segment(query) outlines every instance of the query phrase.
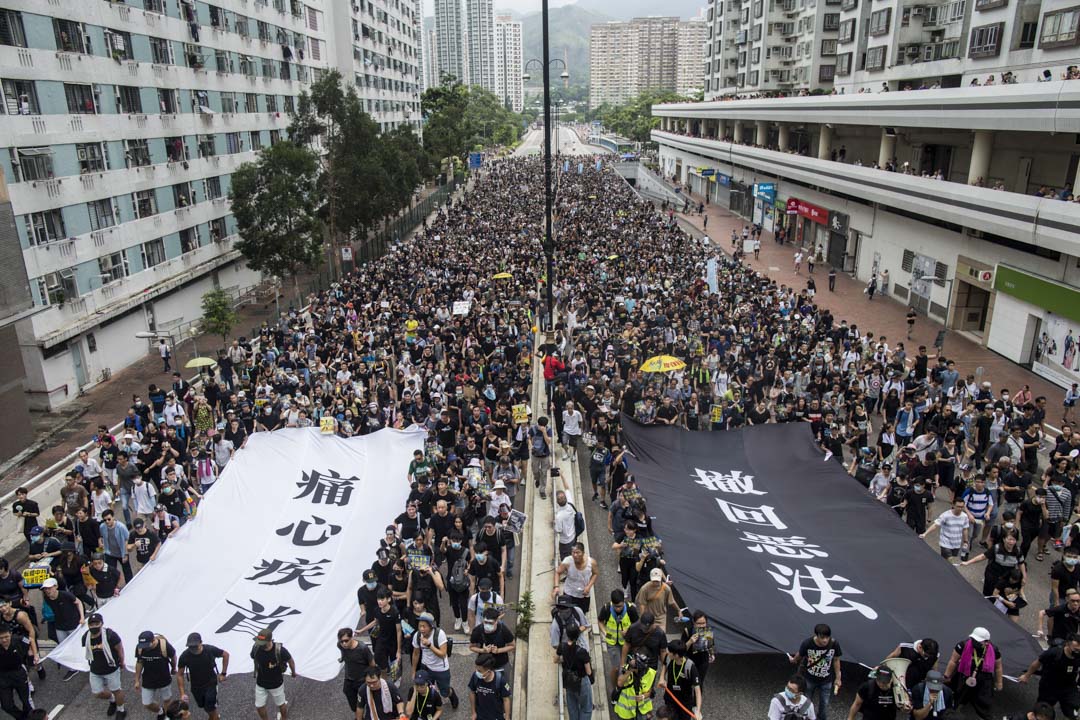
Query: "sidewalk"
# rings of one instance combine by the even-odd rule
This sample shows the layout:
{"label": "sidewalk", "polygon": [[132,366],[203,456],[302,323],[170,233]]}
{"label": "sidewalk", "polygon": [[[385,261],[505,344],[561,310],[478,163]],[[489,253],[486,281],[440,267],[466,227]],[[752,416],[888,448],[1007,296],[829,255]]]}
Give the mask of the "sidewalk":
{"label": "sidewalk", "polygon": [[[817,287],[816,304],[832,311],[836,321],[847,320],[850,325],[856,325],[863,334],[869,329],[876,337],[884,335],[891,347],[902,341],[910,357],[916,354],[919,345],[926,345],[931,356],[936,354],[933,344],[942,325],[921,314],[917,320],[911,341],[906,340],[906,305],[890,296],[877,295],[872,302],[863,293],[864,283],[839,270],[834,293],[828,290],[828,262],[816,264],[813,277]],[[975,373],[978,367],[984,368],[980,381],[991,381],[995,395],[1006,387],[1014,394],[1026,384],[1030,386],[1033,397],[1047,397],[1047,425],[1056,429],[1061,419],[1063,389],[961,334],[948,330],[945,338],[943,355],[955,361],[961,376]],[[795,248],[791,244],[777,245],[772,233],[762,231],[759,260],[750,255],[745,258],[751,266],[781,284],[803,289],[809,276],[805,260],[800,274],[795,273],[793,263]],[[706,206],[704,215],[708,218],[707,228],[703,230],[703,216],[694,213],[686,214],[676,213],[677,218],[709,236],[716,247],[726,254],[731,253],[730,238],[732,230],[740,231],[749,221],[713,204]],[[691,199],[702,202],[701,195],[690,194]]]}

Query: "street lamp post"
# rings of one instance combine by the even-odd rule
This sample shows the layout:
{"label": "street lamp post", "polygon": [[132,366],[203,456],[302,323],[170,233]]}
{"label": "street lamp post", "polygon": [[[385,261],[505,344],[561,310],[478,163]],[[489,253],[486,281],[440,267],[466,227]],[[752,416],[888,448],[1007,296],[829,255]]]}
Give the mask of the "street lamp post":
{"label": "street lamp post", "polygon": [[546,264],[546,297],[548,330],[554,330],[554,306],[553,295],[554,273],[554,242],[552,236],[552,201],[551,174],[552,165],[551,146],[551,125],[550,66],[554,63],[559,63],[563,69],[561,76],[565,81],[569,76],[565,62],[558,58],[550,59],[549,36],[549,13],[548,0],[542,0],[542,60],[531,59],[525,66],[524,80],[529,80],[528,69],[534,63],[542,64],[544,108],[544,167],[545,189],[545,228],[544,249]]}

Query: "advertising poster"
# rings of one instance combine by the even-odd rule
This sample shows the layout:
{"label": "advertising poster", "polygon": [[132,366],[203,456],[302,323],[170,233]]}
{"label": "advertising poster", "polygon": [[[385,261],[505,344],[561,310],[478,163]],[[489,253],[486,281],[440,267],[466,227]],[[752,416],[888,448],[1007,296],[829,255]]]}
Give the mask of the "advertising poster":
{"label": "advertising poster", "polygon": [[1033,359],[1033,371],[1066,388],[1073,383],[1080,382],[1080,324],[1053,314],[1047,314],[1038,338]]}

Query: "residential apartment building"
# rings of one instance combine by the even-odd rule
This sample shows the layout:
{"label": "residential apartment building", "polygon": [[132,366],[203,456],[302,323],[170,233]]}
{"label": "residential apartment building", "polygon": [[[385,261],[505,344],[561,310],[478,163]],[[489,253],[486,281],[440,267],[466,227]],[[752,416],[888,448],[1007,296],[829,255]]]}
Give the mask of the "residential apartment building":
{"label": "residential apartment building", "polygon": [[34,311],[33,302],[6,180],[0,174],[0,341],[8,350],[0,354],[0,401],[5,411],[0,417],[0,465],[25,451],[32,445],[34,433],[29,414],[25,380],[26,376],[22,354],[16,350],[19,340],[15,325]]}
{"label": "residential apartment building", "polygon": [[[679,86],[680,55],[684,50],[692,55],[688,62],[694,62],[692,54],[701,52],[694,47],[696,30],[693,21],[684,24],[676,17],[646,17],[593,25],[590,30],[590,108],[605,104],[619,104],[646,90],[654,89],[676,91]],[[689,70],[682,75],[686,85],[690,85],[695,74]],[[699,69],[702,66],[699,53],[696,59]],[[683,25],[693,26],[684,29]]]}
{"label": "residential apartment building", "polygon": [[679,22],[677,29],[677,59],[675,89],[681,95],[690,96],[703,90],[704,76],[705,47],[707,40],[708,26],[705,19],[695,19]]}
{"label": "residential apartment building", "polygon": [[441,77],[448,76],[463,82],[467,81],[466,67],[467,63],[465,39],[465,19],[463,13],[463,0],[434,0],[435,22],[435,37],[437,45],[436,82],[441,82]]}
{"label": "residential apartment building", "polygon": [[496,67],[495,28],[493,6],[493,0],[465,0],[466,12],[466,26],[465,39],[468,57],[466,73],[469,86],[478,86],[493,92],[496,92]]}
{"label": "residential apartment building", "polygon": [[413,125],[418,133],[421,124],[420,99],[423,67],[422,54],[422,17],[420,0],[354,0],[350,5],[341,0],[329,0],[333,5],[333,64],[356,89],[366,110],[385,132],[403,124]]}
{"label": "residential apartment building", "polygon": [[523,82],[523,66],[522,23],[514,20],[508,15],[495,17],[495,35],[494,39],[495,55],[495,93],[503,102],[504,106],[518,113],[522,112],[524,105]]}
{"label": "residential apartment building", "polygon": [[228,200],[232,172],[285,135],[297,97],[331,65],[339,68],[384,131],[405,122],[419,126],[420,34],[418,0],[127,0],[0,0],[0,169],[9,194],[19,252],[35,311],[16,325],[32,405],[47,408],[58,406],[145,355],[149,347],[134,335],[149,331],[175,336],[201,316],[201,295],[214,287],[237,291],[255,286],[262,278],[246,267],[234,245],[237,229]]}
{"label": "residential apartment building", "polygon": [[739,93],[790,92],[801,90],[831,89],[834,75],[837,40],[841,19],[840,0],[711,0],[706,14],[707,34],[704,64],[706,98]]}
{"label": "residential apartment building", "polygon": [[[861,93],[661,105],[652,108],[661,125],[654,133],[662,172],[771,232],[783,227],[791,243],[824,255],[832,266],[863,281],[888,278],[881,294],[911,306],[1010,359],[1066,387],[1080,378],[1080,203],[1067,202],[1080,179],[1080,81],[1057,80],[977,87],[968,86],[883,93]],[[1049,69],[1055,79],[1078,42],[1063,33],[1059,11],[1044,6],[1035,41],[1044,57],[1062,53]]]}
{"label": "residential apartment building", "polygon": [[429,26],[425,26],[424,33],[423,65],[424,69],[423,88],[425,90],[432,87],[438,86],[439,82],[438,61],[438,52],[437,37],[433,20]]}

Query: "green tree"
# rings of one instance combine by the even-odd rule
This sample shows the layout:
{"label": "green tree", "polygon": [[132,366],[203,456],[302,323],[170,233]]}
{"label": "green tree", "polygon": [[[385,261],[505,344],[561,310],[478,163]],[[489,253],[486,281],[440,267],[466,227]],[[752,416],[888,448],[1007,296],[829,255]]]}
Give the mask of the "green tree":
{"label": "green tree", "polygon": [[288,141],[281,141],[261,151],[257,163],[244,163],[233,173],[230,194],[233,214],[238,223],[240,238],[236,245],[251,268],[283,278],[292,276],[298,297],[299,291],[296,275],[301,267],[315,268],[322,258],[321,237],[322,224],[319,218],[320,201],[317,190],[318,158],[311,150]]}
{"label": "green tree", "polygon": [[423,145],[433,163],[439,163],[447,157],[464,157],[466,146],[466,132],[464,120],[469,94],[468,89],[457,81],[444,76],[442,85],[426,89],[421,99],[421,105],[425,120]]}
{"label": "green tree", "polygon": [[238,320],[238,316],[233,307],[232,299],[228,293],[220,289],[214,289],[202,295],[202,327],[204,331],[221,337],[224,343],[228,341],[228,335],[236,324]]}
{"label": "green tree", "polygon": [[688,99],[671,91],[650,90],[642,93],[617,107],[602,106],[598,111],[599,117],[605,128],[629,139],[639,142],[651,142],[651,130],[659,126],[660,118],[652,116],[652,106],[657,104],[684,101]]}

